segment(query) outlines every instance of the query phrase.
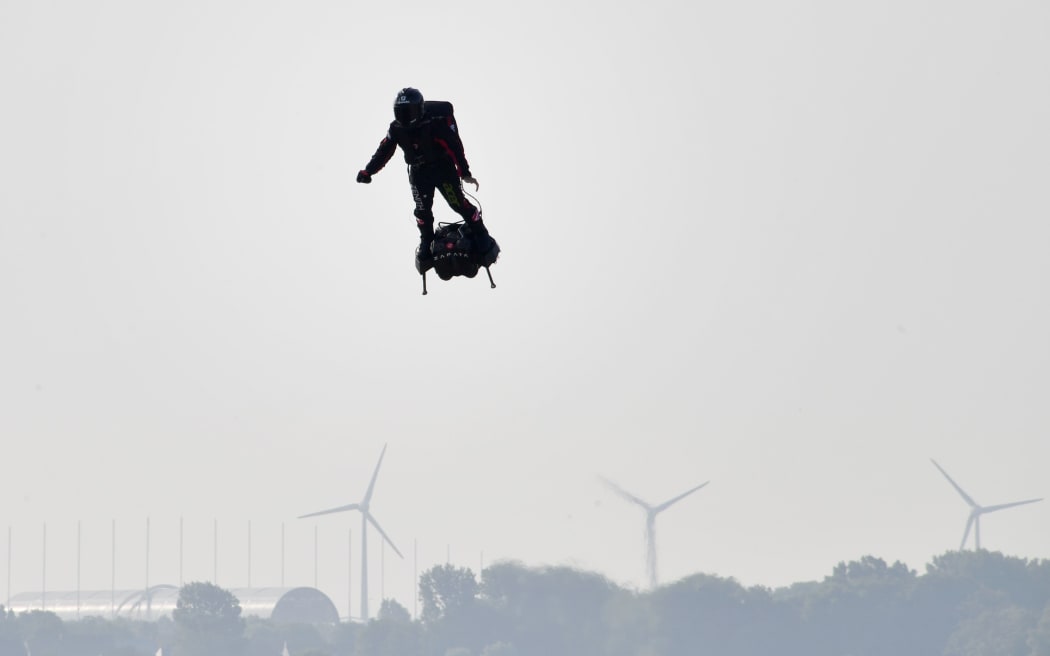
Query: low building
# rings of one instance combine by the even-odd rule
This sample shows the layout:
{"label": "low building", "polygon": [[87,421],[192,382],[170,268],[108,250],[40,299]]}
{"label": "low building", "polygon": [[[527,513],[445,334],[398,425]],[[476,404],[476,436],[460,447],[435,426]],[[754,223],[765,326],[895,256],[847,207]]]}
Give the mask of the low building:
{"label": "low building", "polygon": [[[164,617],[171,618],[178,600],[179,587],[171,585],[157,585],[146,590],[88,591],[71,592],[55,591],[21,593],[11,597],[9,609],[18,613],[34,610],[45,610],[57,614],[61,619],[69,621],[92,616],[107,618],[118,617],[137,620],[152,621]],[[236,588],[228,590],[240,601],[243,617],[257,617],[283,623],[332,624],[339,622],[338,611],[329,597],[319,590],[309,587],[291,588]]]}

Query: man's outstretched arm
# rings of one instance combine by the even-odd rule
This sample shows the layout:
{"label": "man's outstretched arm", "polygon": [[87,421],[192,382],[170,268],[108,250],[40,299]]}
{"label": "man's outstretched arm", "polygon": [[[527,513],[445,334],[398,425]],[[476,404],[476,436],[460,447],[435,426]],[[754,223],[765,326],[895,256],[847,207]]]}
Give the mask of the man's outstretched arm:
{"label": "man's outstretched arm", "polygon": [[382,141],[365,168],[360,171],[357,176],[357,182],[366,183],[370,183],[372,175],[378,173],[390,160],[396,150],[396,143],[388,132]]}

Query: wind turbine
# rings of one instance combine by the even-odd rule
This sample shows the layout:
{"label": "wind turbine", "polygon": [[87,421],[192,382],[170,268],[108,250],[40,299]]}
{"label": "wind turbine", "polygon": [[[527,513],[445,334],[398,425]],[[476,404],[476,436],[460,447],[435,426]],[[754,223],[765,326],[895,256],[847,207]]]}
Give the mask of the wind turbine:
{"label": "wind turbine", "polygon": [[402,554],[393,543],[370,512],[370,504],[378,472],[386,450],[386,445],[384,445],[378,461],[363,499],[358,503],[346,505],[301,516],[300,519],[322,515],[347,511],[357,510],[362,514],[361,541],[361,617],[366,620],[369,618],[368,601],[367,534],[368,525],[372,524],[399,557],[403,558]]}
{"label": "wind turbine", "polygon": [[646,514],[646,531],[647,569],[650,588],[655,589],[657,585],[657,562],[655,528],[655,523],[657,515],[682,499],[707,485],[709,481],[705,482],[682,493],[658,505],[652,505],[637,497],[627,492],[608,479],[600,479],[614,492],[626,500],[642,507]]}
{"label": "wind turbine", "polygon": [[1032,499],[990,506],[980,506],[965,492],[959,486],[932,457],[931,461],[971,508],[959,550],[964,550],[971,528],[975,528],[975,549],[980,551],[980,515],[1012,507],[1038,502],[1043,499]]}

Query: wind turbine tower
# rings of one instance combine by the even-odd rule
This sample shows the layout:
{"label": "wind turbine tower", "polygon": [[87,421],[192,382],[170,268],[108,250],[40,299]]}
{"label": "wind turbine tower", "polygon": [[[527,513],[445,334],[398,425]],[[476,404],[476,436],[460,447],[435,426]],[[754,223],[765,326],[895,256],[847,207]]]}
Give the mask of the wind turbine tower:
{"label": "wind turbine tower", "polygon": [[934,459],[930,460],[971,508],[959,548],[961,552],[965,547],[971,528],[974,528],[975,544],[975,550],[980,550],[980,515],[1008,508],[1037,502],[1042,500],[1041,498],[1007,503],[990,506],[980,506],[964,491],[960,487]]}
{"label": "wind turbine tower", "polygon": [[360,613],[364,620],[369,620],[368,591],[367,531],[370,523],[399,557],[404,558],[401,553],[383,530],[370,511],[370,504],[379,469],[386,451],[386,445],[384,445],[370,482],[363,498],[360,502],[308,514],[299,517],[299,519],[334,513],[356,510],[361,513],[361,596]]}
{"label": "wind turbine tower", "polygon": [[627,492],[611,481],[602,478],[603,482],[614,492],[626,500],[642,507],[646,514],[646,548],[647,552],[646,563],[650,589],[655,589],[658,583],[655,523],[657,515],[684,498],[707,485],[709,481],[705,482],[682,493],[658,505],[652,505],[641,499]]}

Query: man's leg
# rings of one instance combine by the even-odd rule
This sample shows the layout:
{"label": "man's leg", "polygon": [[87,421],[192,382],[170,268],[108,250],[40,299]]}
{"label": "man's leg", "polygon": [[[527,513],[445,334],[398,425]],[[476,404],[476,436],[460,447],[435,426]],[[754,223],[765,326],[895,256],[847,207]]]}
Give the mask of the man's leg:
{"label": "man's leg", "polygon": [[420,241],[419,254],[421,260],[431,258],[431,247],[434,237],[434,216],[432,210],[434,195],[434,184],[417,170],[410,172],[410,183],[415,204],[414,214],[420,234]]}
{"label": "man's leg", "polygon": [[440,182],[440,189],[444,198],[450,207],[462,217],[474,235],[479,250],[483,252],[489,250],[491,239],[478,209],[466,198],[461,182],[452,169],[452,176],[447,176]]}

